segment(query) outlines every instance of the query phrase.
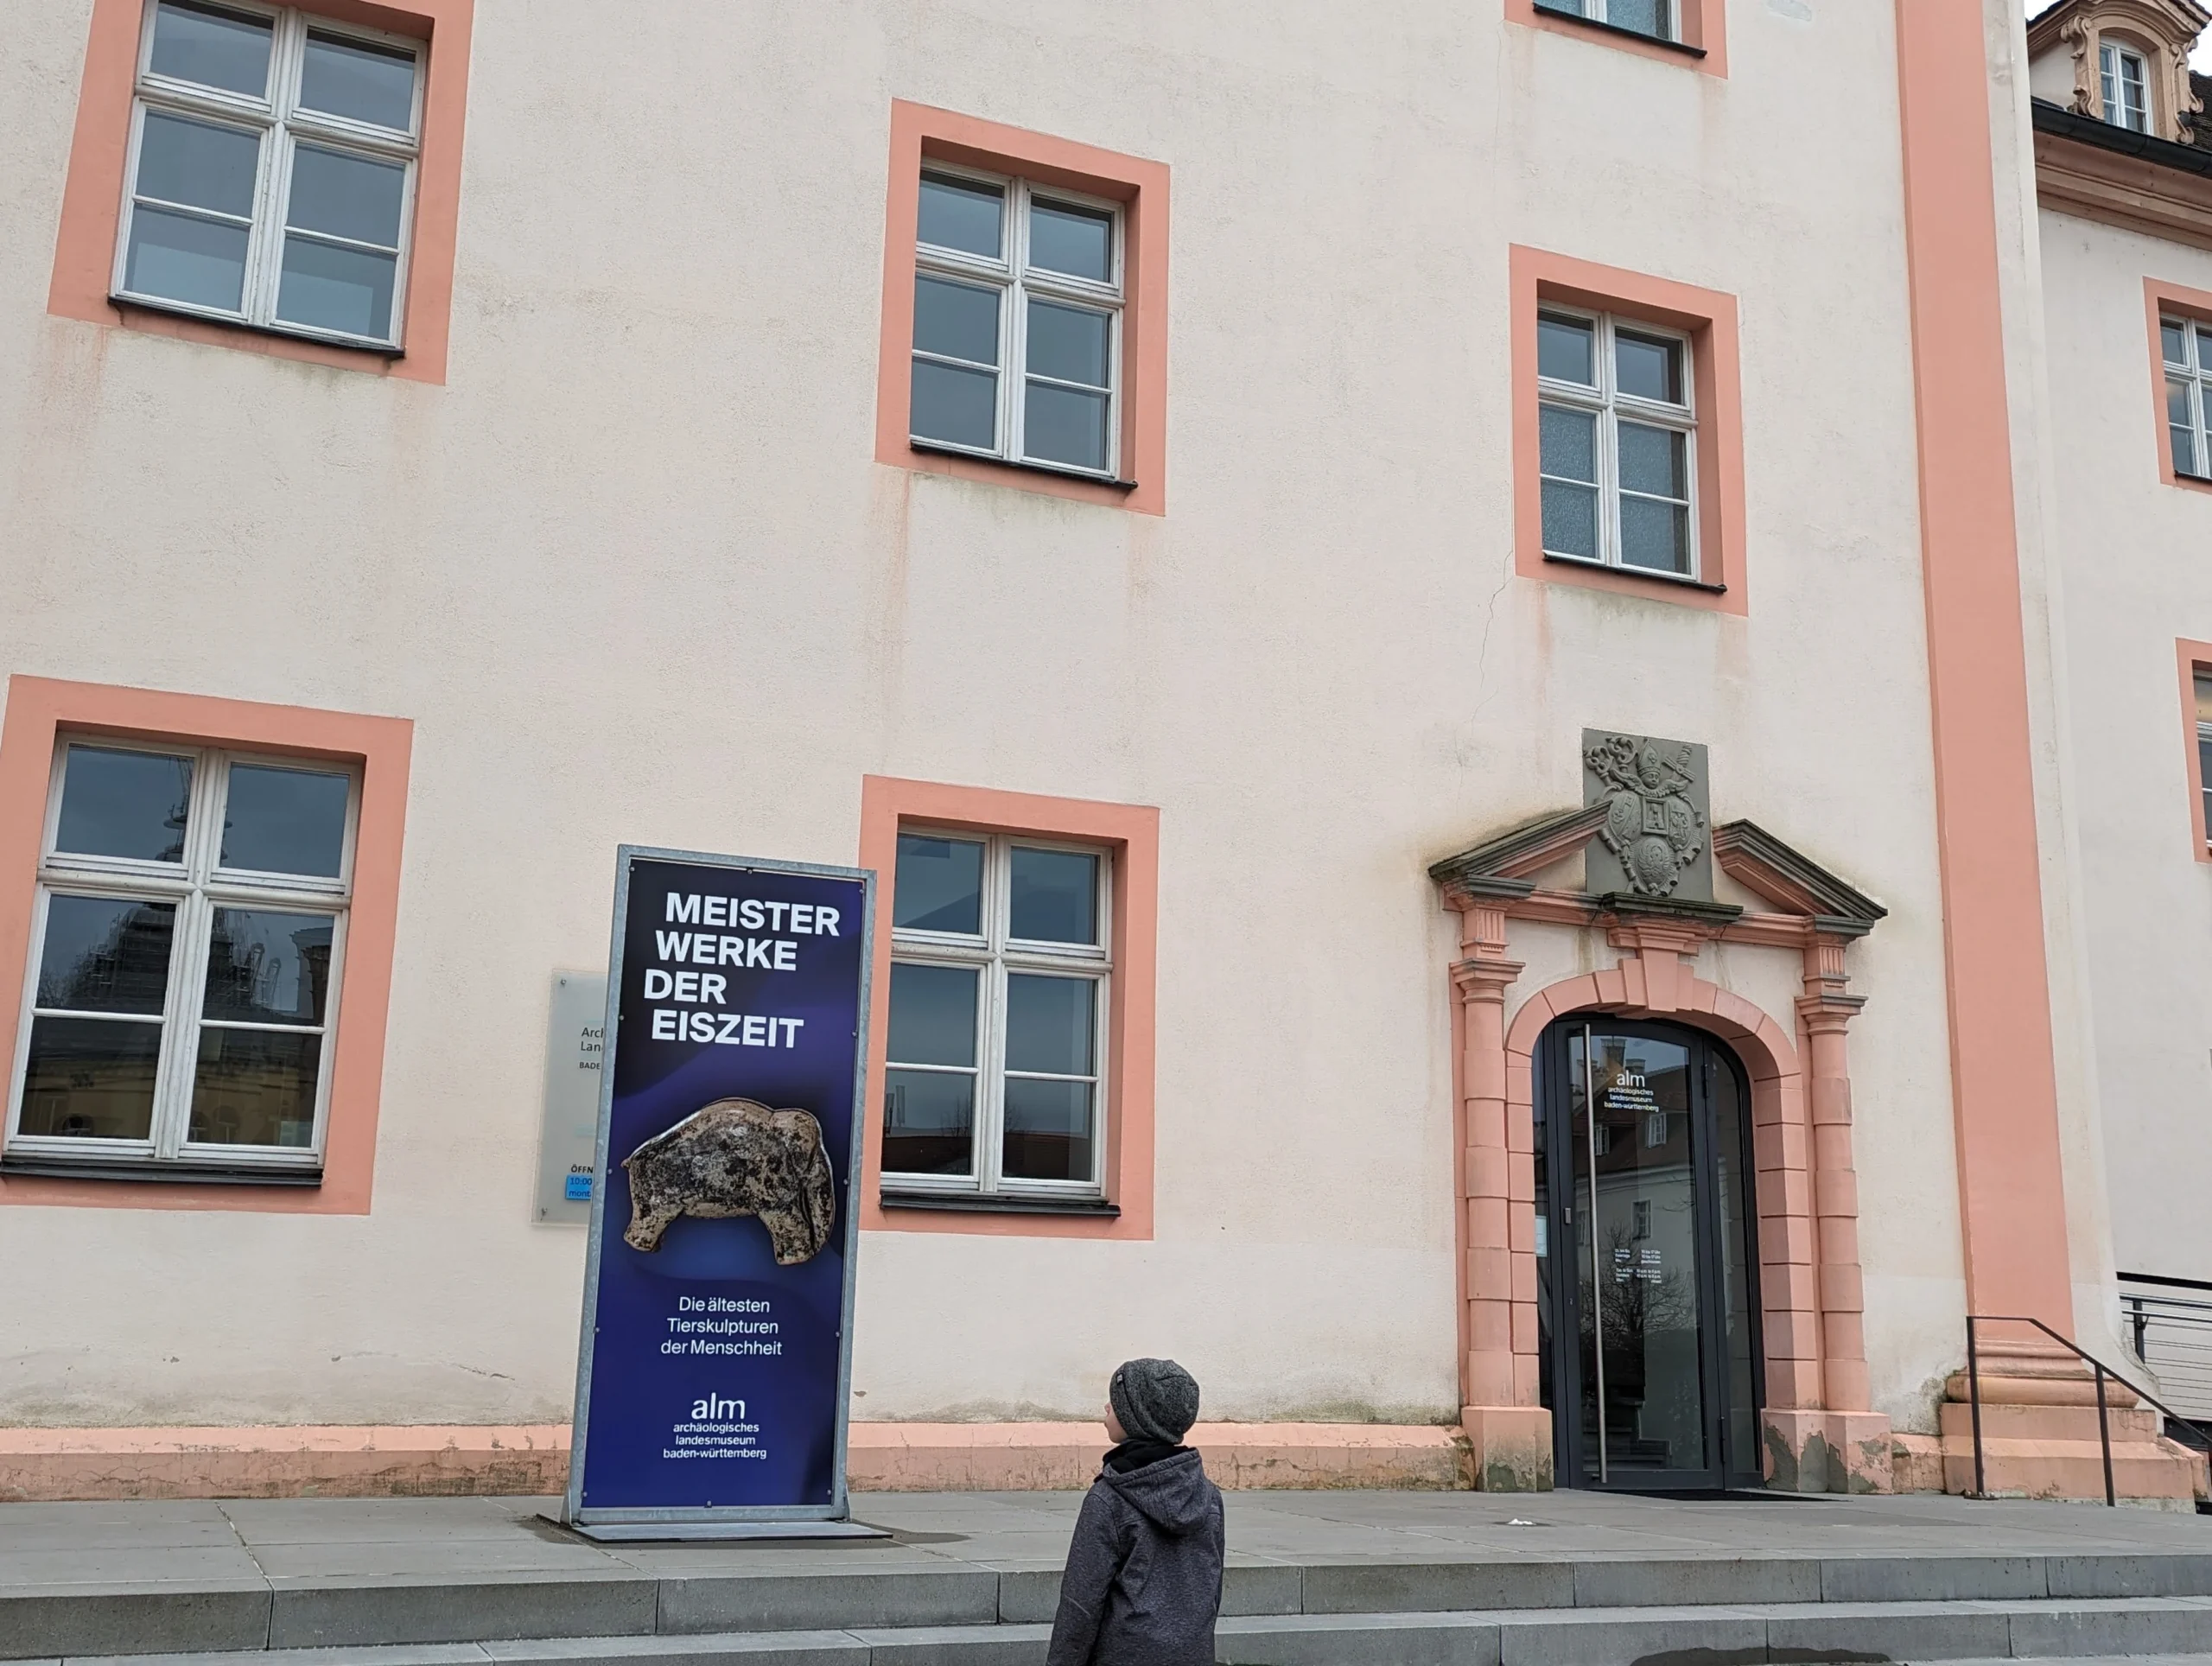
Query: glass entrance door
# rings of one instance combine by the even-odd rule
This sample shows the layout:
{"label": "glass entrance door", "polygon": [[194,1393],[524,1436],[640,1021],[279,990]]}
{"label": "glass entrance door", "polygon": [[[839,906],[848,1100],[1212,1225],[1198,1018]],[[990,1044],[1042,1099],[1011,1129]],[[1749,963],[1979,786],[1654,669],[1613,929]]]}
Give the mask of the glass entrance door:
{"label": "glass entrance door", "polygon": [[1660,1490],[1711,1490],[1760,1485],[1758,1313],[1745,1091],[1734,1058],[1710,1038],[1673,1027],[1567,1019],[1548,1030],[1540,1053],[1535,1144],[1542,1400],[1553,1412],[1559,1485]]}

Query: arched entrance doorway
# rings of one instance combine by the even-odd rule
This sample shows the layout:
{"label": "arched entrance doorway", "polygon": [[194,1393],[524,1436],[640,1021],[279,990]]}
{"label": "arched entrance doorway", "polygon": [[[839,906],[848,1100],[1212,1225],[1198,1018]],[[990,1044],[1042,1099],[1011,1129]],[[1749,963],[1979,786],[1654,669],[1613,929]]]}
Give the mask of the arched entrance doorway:
{"label": "arched entrance doorway", "polygon": [[1759,1300],[1749,1086],[1739,1061],[1716,1039],[1687,1027],[1587,1013],[1564,1016],[1544,1031],[1535,1057],[1534,1133],[1540,1396],[1552,1415],[1557,1485],[1635,1490],[1713,1490],[1761,1486]]}

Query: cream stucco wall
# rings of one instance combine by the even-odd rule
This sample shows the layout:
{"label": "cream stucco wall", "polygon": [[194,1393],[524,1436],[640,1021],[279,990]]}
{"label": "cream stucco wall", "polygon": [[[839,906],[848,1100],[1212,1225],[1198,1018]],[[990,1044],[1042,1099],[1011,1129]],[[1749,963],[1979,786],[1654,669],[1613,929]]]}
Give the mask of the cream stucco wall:
{"label": "cream stucco wall", "polygon": [[[582,1235],[530,1224],[549,972],[601,961],[618,840],[849,862],[867,771],[1161,806],[1158,1235],[1145,1246],[878,1232],[862,1244],[855,1389],[862,1416],[1086,1413],[1107,1365],[1132,1351],[1176,1354],[1200,1376],[1214,1415],[1448,1418],[1457,1404],[1447,978],[1457,936],[1424,874],[1433,859],[1580,795],[1574,747],[1586,723],[1706,741],[1718,816],[1750,817],[1880,897],[1892,915],[1852,957],[1868,1008],[1852,1032],[1871,1361],[1879,1407],[1911,1423],[1960,1351],[1961,1281],[1932,802],[1892,44],[1886,9],[1732,7],[1726,81],[1437,0],[1370,12],[1248,4],[650,6],[482,0],[477,15],[448,385],[410,385],[48,317],[44,300],[88,6],[60,0],[11,12],[0,105],[0,669],[410,716],[416,737],[373,1214],[359,1218],[0,1208],[0,1258],[40,1271],[0,1296],[0,1419],[59,1422],[516,1420],[564,1416],[572,1380]],[[898,96],[1165,160],[1173,170],[1167,516],[1154,520],[872,461],[887,109]],[[1741,301],[1751,614],[1745,620],[1512,577],[1506,270],[1514,242],[1732,292]],[[1788,1021],[1790,980],[1731,951],[1713,966]],[[1809,86],[1855,113],[1852,143],[1798,143]]]}
{"label": "cream stucco wall", "polygon": [[2212,504],[2201,491],[2161,483],[2162,435],[2146,331],[2145,278],[2212,289],[2212,253],[2061,213],[2042,214],[2059,547],[2062,551],[2071,768],[2076,779],[2087,953],[2096,989],[2096,1059],[2104,1100],[2114,1256],[2121,1270],[2212,1280],[2212,1220],[2189,1171],[2212,1098],[2212,974],[2203,947],[2212,938],[2212,867],[2196,860],[2186,760],[2192,725],[2178,690],[2175,640],[2212,637],[2212,580],[2198,559],[2212,529]]}

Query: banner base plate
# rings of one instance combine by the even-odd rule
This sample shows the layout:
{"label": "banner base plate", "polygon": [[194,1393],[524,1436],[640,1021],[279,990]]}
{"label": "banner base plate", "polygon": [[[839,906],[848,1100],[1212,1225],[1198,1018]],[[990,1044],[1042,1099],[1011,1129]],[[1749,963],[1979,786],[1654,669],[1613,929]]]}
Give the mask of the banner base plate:
{"label": "banner base plate", "polygon": [[890,1530],[853,1520],[733,1520],[650,1522],[563,1522],[550,1515],[542,1517],[575,1533],[598,1542],[810,1540],[887,1540],[893,1536]]}

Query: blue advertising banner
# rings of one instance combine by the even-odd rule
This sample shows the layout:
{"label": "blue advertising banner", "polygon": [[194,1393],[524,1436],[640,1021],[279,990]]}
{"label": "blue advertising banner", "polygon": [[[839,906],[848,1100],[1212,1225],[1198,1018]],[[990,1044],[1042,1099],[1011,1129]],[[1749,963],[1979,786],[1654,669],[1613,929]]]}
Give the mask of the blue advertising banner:
{"label": "blue advertising banner", "polygon": [[666,1523],[837,1522],[846,1515],[845,1453],[873,880],[867,872],[627,847],[620,848],[598,1141],[599,1186],[591,1220],[570,1474],[563,1519],[600,1536],[639,1537]]}

